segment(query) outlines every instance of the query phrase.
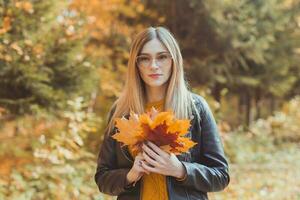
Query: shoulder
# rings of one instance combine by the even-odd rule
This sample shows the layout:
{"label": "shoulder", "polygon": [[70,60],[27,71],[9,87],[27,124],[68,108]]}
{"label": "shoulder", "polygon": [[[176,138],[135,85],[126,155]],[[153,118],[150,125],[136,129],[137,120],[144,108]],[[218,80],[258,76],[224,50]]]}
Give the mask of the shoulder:
{"label": "shoulder", "polygon": [[200,114],[204,112],[208,112],[206,111],[210,110],[209,106],[207,102],[204,97],[198,94],[194,93],[191,92],[191,97],[192,95],[193,102],[197,110]]}

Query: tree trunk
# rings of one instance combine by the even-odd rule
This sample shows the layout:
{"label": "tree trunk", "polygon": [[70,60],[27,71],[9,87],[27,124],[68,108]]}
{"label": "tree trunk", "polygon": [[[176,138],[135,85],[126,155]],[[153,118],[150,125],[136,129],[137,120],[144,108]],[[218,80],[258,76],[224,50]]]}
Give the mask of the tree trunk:
{"label": "tree trunk", "polygon": [[177,14],[177,10],[176,10],[177,8],[176,1],[172,1],[171,7],[172,17],[173,21],[172,19],[172,32],[176,34],[177,32],[178,34],[177,29],[177,22],[176,24],[177,20],[176,21]]}
{"label": "tree trunk", "polygon": [[239,114],[238,117],[239,124],[244,123],[244,119],[242,114],[244,110],[244,97],[243,93],[239,93],[242,95],[239,95],[238,114]]}
{"label": "tree trunk", "polygon": [[248,129],[250,124],[251,106],[251,96],[249,91],[248,90],[245,94],[245,104],[246,108],[245,117],[245,123],[246,129]]}
{"label": "tree trunk", "polygon": [[220,84],[218,83],[216,83],[213,89],[212,95],[213,95],[215,100],[220,103],[221,101],[221,92],[222,88]]}
{"label": "tree trunk", "polygon": [[256,111],[256,115],[255,119],[259,119],[261,116],[261,110],[260,106],[261,102],[261,92],[260,88],[257,88],[256,90],[255,101]]}
{"label": "tree trunk", "polygon": [[270,115],[273,115],[273,113],[275,109],[275,99],[272,95],[271,97],[270,102]]}

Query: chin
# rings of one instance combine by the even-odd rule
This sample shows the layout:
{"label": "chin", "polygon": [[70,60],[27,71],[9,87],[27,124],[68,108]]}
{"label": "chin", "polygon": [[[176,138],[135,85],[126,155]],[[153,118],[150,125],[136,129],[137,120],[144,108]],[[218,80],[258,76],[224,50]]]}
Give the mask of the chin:
{"label": "chin", "polygon": [[164,85],[167,81],[147,81],[146,84],[150,87],[160,87]]}

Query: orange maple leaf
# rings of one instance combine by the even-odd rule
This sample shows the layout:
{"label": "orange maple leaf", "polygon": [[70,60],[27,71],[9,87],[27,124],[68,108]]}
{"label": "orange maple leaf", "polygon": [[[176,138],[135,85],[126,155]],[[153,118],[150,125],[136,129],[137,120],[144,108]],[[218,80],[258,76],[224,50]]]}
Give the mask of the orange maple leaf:
{"label": "orange maple leaf", "polygon": [[193,147],[196,143],[189,139],[183,136],[187,133],[190,126],[190,120],[182,120],[176,119],[171,111],[161,112],[157,112],[153,107],[150,112],[145,113],[139,116],[131,112],[128,120],[124,118],[116,118],[116,126],[119,132],[112,136],[115,139],[125,145],[131,145],[132,151],[136,153],[142,151],[141,146],[145,141],[150,141],[160,147],[165,151],[170,153],[179,154],[187,152],[189,148]]}

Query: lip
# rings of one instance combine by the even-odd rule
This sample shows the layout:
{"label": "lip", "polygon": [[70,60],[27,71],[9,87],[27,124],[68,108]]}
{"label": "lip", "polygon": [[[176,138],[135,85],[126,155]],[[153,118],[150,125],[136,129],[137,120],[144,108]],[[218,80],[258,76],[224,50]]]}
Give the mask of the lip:
{"label": "lip", "polygon": [[149,74],[151,75],[147,75],[150,77],[156,79],[160,77],[161,76],[163,75],[161,74]]}

